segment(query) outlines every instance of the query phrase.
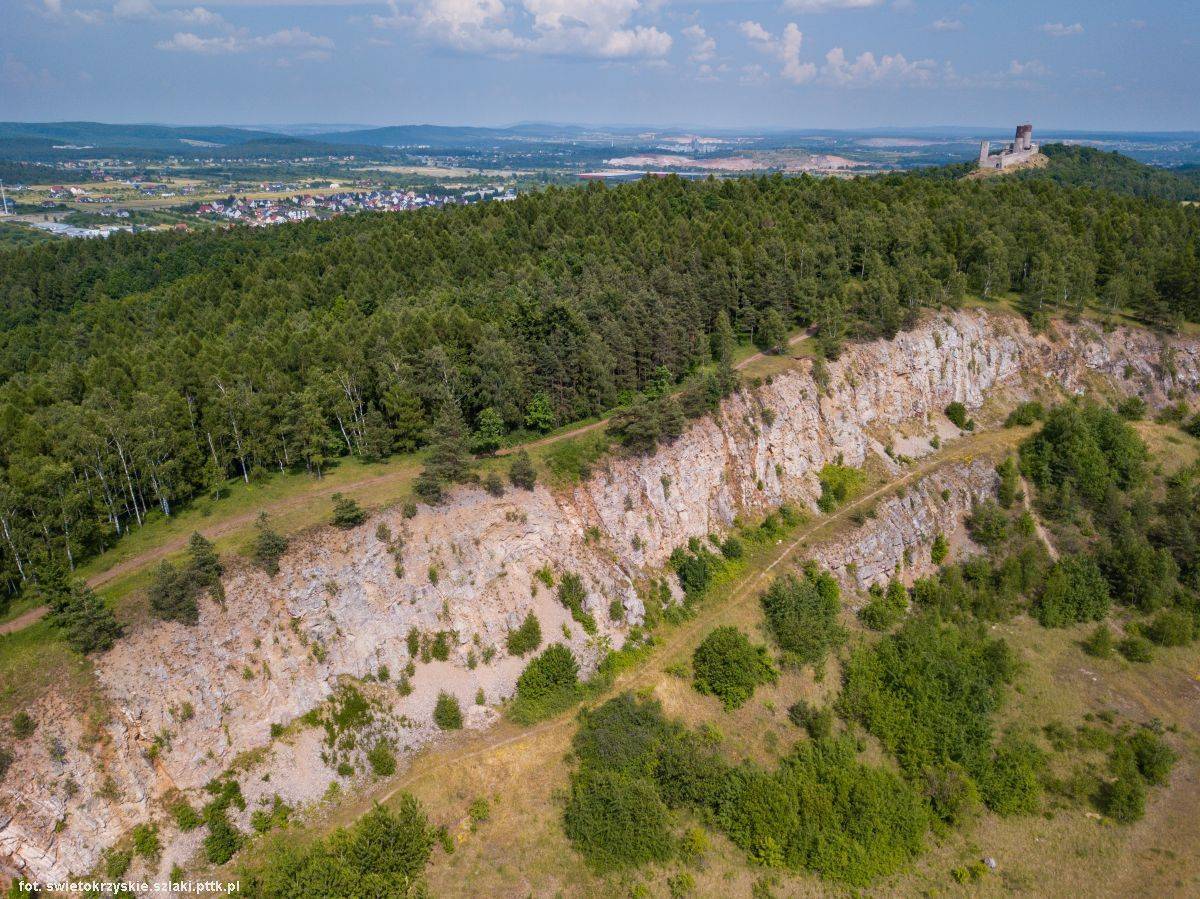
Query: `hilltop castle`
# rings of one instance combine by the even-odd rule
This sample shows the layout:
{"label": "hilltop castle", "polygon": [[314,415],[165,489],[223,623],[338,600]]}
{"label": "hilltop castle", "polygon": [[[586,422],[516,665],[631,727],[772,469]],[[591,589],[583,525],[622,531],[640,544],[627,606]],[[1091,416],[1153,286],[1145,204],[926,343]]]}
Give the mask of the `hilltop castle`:
{"label": "hilltop castle", "polygon": [[998,154],[989,156],[990,144],[987,140],[981,141],[978,166],[982,170],[1001,170],[1031,160],[1039,151],[1038,145],[1032,142],[1032,124],[1021,124],[1016,127],[1014,140],[1010,143]]}

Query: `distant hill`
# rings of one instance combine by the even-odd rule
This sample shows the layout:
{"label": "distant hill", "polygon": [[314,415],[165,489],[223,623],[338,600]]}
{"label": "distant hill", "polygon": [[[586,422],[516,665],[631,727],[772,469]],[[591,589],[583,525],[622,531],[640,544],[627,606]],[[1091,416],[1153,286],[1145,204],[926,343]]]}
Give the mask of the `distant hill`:
{"label": "distant hill", "polygon": [[1144,164],[1116,152],[1108,152],[1089,147],[1057,143],[1042,145],[1041,152],[1049,158],[1049,165],[1041,169],[1016,172],[1013,176],[1021,179],[1049,180],[1065,186],[1081,186],[1111,190],[1115,192],[1145,198],[1155,198],[1180,201],[1200,199],[1200,172],[1194,169],[1186,170],[1164,169]]}
{"label": "distant hill", "polygon": [[259,131],[222,126],[168,126],[149,124],[132,124],[128,125],[78,121],[45,123],[0,122],[0,140],[29,140],[54,144],[88,145],[100,148],[112,147],[182,151],[204,145],[227,145],[281,136],[271,132]]}
{"label": "distant hill", "polygon": [[311,135],[311,139],[333,144],[351,144],[376,147],[400,147],[423,146],[442,148],[487,145],[492,145],[502,141],[509,141],[523,136],[518,130],[464,126],[402,125],[351,131],[342,131]]}

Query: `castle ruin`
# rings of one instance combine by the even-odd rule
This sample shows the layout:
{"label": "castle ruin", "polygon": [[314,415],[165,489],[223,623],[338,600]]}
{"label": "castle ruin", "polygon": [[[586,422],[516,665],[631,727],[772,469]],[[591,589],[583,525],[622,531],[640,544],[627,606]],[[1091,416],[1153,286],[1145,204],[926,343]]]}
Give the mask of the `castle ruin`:
{"label": "castle ruin", "polygon": [[1002,170],[1030,160],[1040,151],[1038,145],[1032,142],[1032,124],[1021,124],[1016,127],[1014,140],[997,154],[989,156],[990,144],[987,140],[981,141],[978,163],[979,170]]}

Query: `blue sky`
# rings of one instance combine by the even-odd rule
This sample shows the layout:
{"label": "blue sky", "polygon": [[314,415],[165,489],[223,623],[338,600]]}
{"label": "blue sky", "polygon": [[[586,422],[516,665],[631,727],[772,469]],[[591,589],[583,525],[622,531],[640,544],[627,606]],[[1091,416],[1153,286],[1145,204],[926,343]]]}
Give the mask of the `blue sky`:
{"label": "blue sky", "polygon": [[793,128],[940,125],[1003,125],[1028,118],[1044,128],[1200,130],[1200,21],[1193,0],[947,2],[943,0],[690,0],[17,0],[0,0],[0,119],[253,124],[300,122],[503,124],[524,120]]}

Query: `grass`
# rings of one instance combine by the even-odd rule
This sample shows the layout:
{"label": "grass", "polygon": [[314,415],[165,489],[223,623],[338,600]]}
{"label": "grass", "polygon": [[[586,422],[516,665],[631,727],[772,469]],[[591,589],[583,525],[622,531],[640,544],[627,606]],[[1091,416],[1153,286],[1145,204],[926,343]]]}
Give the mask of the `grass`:
{"label": "grass", "polygon": [[78,701],[90,698],[94,692],[95,682],[91,664],[87,659],[72,651],[47,622],[43,620],[15,633],[0,636],[0,719],[4,722],[0,729],[6,731],[8,721],[15,712],[29,709],[37,698],[52,686],[58,685],[62,696]]}

